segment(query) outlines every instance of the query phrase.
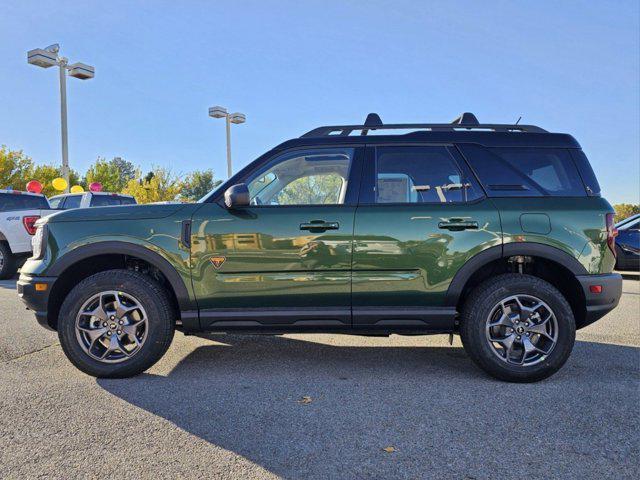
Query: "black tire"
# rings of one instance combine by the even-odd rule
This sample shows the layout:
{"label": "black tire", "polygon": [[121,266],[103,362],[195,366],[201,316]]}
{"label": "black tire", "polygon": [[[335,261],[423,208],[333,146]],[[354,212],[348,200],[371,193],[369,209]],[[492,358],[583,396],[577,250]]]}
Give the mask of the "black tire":
{"label": "black tire", "polygon": [[[462,342],[466,351],[475,363],[488,374],[498,379],[513,382],[535,382],[551,376],[563,366],[572,351],[575,339],[575,320],[570,306],[562,294],[553,286],[540,278],[524,274],[503,274],[487,280],[474,289],[465,302],[462,312],[460,331]],[[547,356],[535,365],[516,365],[505,361],[496,354],[486,334],[486,327],[489,316],[494,308],[500,301],[514,295],[530,295],[536,297],[546,303],[554,313],[557,321],[557,337],[556,344]]]}
{"label": "black tire", "polygon": [[0,240],[0,257],[3,261],[0,261],[0,280],[9,279],[15,275],[17,271],[17,266],[16,259],[6,242]]}
{"label": "black tire", "polygon": [[[103,378],[124,378],[137,375],[154,365],[166,352],[173,338],[177,313],[169,300],[169,296],[162,286],[146,275],[131,270],[110,270],[95,274],[85,279],[72,289],[64,301],[59,314],[57,330],[61,345],[66,356],[78,369],[92,376]],[[134,296],[146,311],[148,319],[148,327],[146,339],[136,354],[120,363],[105,363],[95,359],[83,350],[76,336],[76,317],[85,302],[97,293],[113,290]]]}

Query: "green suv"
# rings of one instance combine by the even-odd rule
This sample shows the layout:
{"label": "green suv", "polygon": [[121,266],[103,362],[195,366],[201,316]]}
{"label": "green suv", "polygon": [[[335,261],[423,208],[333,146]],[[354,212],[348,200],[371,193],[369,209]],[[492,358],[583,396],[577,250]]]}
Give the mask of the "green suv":
{"label": "green suv", "polygon": [[613,209],[604,198],[587,159],[573,137],[525,125],[481,124],[467,112],[450,124],[383,124],[377,114],[370,114],[363,125],[320,127],[267,152],[197,203],[129,206],[70,210],[39,220],[33,255],[22,269],[17,291],[42,325],[58,331],[63,350],[73,364],[86,373],[100,377],[128,377],[144,371],[160,359],[170,345],[175,331],[268,334],[327,332],[366,335],[459,334],[470,357],[491,376],[510,381],[537,381],[554,373],[565,363],[573,347],[576,330],[592,323],[618,305],[623,279],[612,271],[615,261]]}

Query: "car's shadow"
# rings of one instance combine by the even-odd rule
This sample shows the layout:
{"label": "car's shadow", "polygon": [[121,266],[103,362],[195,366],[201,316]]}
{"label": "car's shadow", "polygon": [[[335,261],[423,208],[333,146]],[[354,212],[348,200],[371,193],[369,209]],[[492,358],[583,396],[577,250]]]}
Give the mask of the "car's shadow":
{"label": "car's shadow", "polygon": [[[235,453],[283,478],[418,478],[443,468],[453,477],[509,475],[513,449],[535,445],[536,452],[528,453],[519,473],[543,477],[552,458],[582,454],[580,448],[596,448],[603,441],[599,429],[586,430],[582,427],[592,421],[599,425],[606,413],[609,432],[628,432],[629,411],[635,411],[638,398],[620,394],[621,384],[638,381],[639,348],[578,342],[569,363],[554,377],[536,384],[506,384],[487,377],[474,366],[461,348],[437,347],[402,347],[336,346],[286,337],[246,336],[220,336],[221,343],[199,347],[181,361],[166,377],[146,373],[128,380],[98,380],[98,384],[107,391],[133,405],[161,417],[209,443]],[[630,453],[627,440],[602,465],[603,470],[623,468]],[[381,448],[393,445],[398,451],[386,454]],[[584,474],[598,470],[591,461]],[[614,441],[615,433],[603,434],[607,441]],[[578,474],[584,470],[574,466],[568,473]],[[606,412],[593,407],[605,404]]]}

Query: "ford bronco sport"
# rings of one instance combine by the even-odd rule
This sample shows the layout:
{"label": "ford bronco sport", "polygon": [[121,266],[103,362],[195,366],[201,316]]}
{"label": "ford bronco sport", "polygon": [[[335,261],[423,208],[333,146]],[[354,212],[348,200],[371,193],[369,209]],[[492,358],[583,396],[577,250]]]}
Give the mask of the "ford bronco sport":
{"label": "ford bronco sport", "polygon": [[140,373],[157,362],[169,347],[176,329],[188,333],[204,331],[246,333],[326,332],[369,335],[460,334],[465,349],[478,366],[499,379],[523,382],[540,380],[556,372],[569,357],[577,331],[605,315],[619,303],[622,277],[612,272],[615,261],[615,232],[612,207],[600,194],[599,184],[579,144],[570,135],[551,133],[535,126],[481,124],[467,112],[450,124],[383,124],[375,113],[362,125],[320,127],[267,152],[196,204],[148,205],[70,210],[39,220],[33,256],[23,267],[17,291],[42,325],[57,330],[64,353],[80,370],[97,377],[126,377]]}

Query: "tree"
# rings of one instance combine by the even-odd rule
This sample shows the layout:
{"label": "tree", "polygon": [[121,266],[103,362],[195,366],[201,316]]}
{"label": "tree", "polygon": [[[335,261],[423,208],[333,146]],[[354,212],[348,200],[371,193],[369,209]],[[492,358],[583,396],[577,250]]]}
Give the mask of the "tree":
{"label": "tree", "polygon": [[137,170],[135,178],[128,181],[122,193],[133,195],[137,202],[141,204],[164,201],[172,201],[176,199],[183,189],[183,182],[173,175],[170,169],[159,167],[154,167],[148,174],[143,176],[141,171]]}
{"label": "tree", "polygon": [[342,179],[336,174],[325,174],[323,175],[314,175],[299,178],[290,183],[278,193],[276,200],[279,205],[312,204],[331,204],[338,203],[342,184]]}
{"label": "tree", "polygon": [[629,217],[636,214],[640,213],[640,204],[628,204],[617,204],[613,206],[615,211],[615,221],[616,223]]}
{"label": "tree", "polygon": [[86,184],[88,185],[94,182],[100,182],[103,186],[103,190],[109,192],[114,192],[119,193],[126,187],[129,181],[135,178],[136,172],[135,168],[133,164],[119,157],[116,157],[109,161],[99,156],[95,163],[88,168],[86,175]]}
{"label": "tree", "polygon": [[[42,183],[43,187],[43,191],[42,193],[49,197],[50,196],[63,193],[54,189],[52,183],[53,179],[62,176],[61,168],[51,165],[38,165],[30,172],[30,179],[35,179]],[[77,172],[73,170],[70,170],[70,187],[74,185],[83,185]]]}
{"label": "tree", "polygon": [[204,196],[222,183],[222,180],[215,180],[213,170],[209,169],[210,170],[198,171],[191,172],[186,178],[179,198],[189,201],[196,201]]}
{"label": "tree", "polygon": [[10,187],[17,190],[25,190],[27,182],[31,180],[31,173],[33,169],[33,162],[31,158],[27,156],[21,151],[11,151],[5,146],[0,146],[0,188],[6,188]]}

